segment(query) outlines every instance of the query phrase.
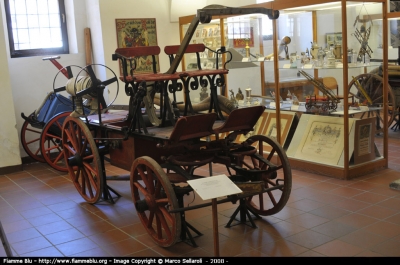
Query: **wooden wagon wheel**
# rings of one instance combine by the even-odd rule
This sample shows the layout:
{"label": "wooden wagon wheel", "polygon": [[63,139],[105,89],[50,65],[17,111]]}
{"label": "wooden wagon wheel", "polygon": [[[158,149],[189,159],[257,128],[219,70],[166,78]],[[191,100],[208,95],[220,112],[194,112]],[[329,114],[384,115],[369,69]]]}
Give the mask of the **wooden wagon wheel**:
{"label": "wooden wagon wheel", "polygon": [[[391,87],[388,83],[388,105],[389,111],[385,114],[383,111],[383,78],[378,75],[374,74],[360,74],[350,81],[349,86],[349,98],[350,98],[357,103],[361,104],[368,103],[372,107],[382,107],[382,109],[376,110],[371,110],[354,116],[361,119],[365,118],[376,117],[376,133],[378,134],[382,132],[388,128],[383,128],[384,119],[387,119],[388,123],[388,126],[390,126],[394,120],[396,112],[392,109],[396,107],[395,98]],[[360,90],[358,83],[360,84],[364,91]],[[365,91],[366,95],[363,92]]]}
{"label": "wooden wagon wheel", "polygon": [[62,148],[70,177],[77,190],[86,201],[93,204],[99,200],[102,194],[104,183],[101,162],[97,147],[90,131],[86,124],[78,118],[68,116],[65,120],[62,129]]}
{"label": "wooden wagon wheel", "polygon": [[[267,170],[267,172],[262,174],[262,180],[265,184],[264,188],[278,187],[277,189],[261,193],[259,195],[248,197],[246,200],[247,206],[254,212],[263,216],[272,215],[279,212],[286,204],[290,195],[292,184],[291,168],[286,154],[280,144],[268,137],[261,135],[256,135],[249,137],[246,141],[247,143],[257,148],[257,154],[265,158],[269,162],[267,163],[256,158],[256,156],[244,157],[244,162],[241,166],[245,168],[252,169]],[[269,153],[266,153],[267,149],[269,149]]]}
{"label": "wooden wagon wheel", "polygon": [[132,165],[130,176],[130,181],[132,197],[139,217],[141,221],[148,233],[158,246],[167,247],[174,245],[180,237],[181,231],[181,218],[180,213],[170,213],[169,210],[178,209],[178,202],[173,188],[166,174],[159,164],[153,159],[146,156],[135,159]]}
{"label": "wooden wagon wheel", "polygon": [[20,132],[21,142],[23,148],[28,155],[35,160],[39,162],[45,162],[45,160],[42,155],[40,148],[40,137],[42,132],[42,128],[34,127],[29,121],[25,120],[21,128],[21,134]]}
{"label": "wooden wagon wheel", "polygon": [[58,114],[49,120],[45,125],[42,131],[40,139],[40,149],[45,161],[52,167],[57,170],[64,172],[68,171],[67,165],[65,161],[63,152],[62,151],[62,126],[65,118],[69,116],[71,112],[63,112]]}

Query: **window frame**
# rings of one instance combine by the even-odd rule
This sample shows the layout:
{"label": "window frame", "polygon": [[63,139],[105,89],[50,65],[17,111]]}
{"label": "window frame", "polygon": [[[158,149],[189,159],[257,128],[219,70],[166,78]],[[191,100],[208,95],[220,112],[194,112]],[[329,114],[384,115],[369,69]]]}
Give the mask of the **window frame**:
{"label": "window frame", "polygon": [[15,49],[13,32],[9,0],[4,0],[4,3],[6,19],[8,35],[9,43],[10,54],[11,58],[30,57],[34,56],[47,55],[68,54],[69,52],[68,36],[67,29],[66,14],[65,9],[64,0],[58,0],[59,9],[60,13],[60,20],[62,39],[62,43],[63,43],[62,47],[52,48],[25,49],[19,50]]}

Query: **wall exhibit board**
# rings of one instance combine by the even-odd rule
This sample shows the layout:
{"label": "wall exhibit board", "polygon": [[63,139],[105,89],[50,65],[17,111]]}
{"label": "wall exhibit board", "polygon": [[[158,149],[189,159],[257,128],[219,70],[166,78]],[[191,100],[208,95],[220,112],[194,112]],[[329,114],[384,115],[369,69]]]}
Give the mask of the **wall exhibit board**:
{"label": "wall exhibit board", "polygon": [[[343,157],[344,145],[343,137],[344,129],[344,121],[342,117],[319,116],[320,115],[303,114],[301,117],[295,133],[287,151],[288,157],[311,161],[317,163],[332,165],[343,165],[344,163]],[[354,123],[355,119],[349,118],[349,151],[351,155],[354,150]]]}

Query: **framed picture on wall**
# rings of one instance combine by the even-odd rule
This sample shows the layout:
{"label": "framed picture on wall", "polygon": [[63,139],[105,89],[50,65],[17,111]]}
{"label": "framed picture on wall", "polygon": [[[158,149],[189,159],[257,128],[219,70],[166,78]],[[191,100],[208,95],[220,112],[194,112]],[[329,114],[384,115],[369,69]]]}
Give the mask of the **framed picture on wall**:
{"label": "framed picture on wall", "polygon": [[[156,18],[139,18],[137,19],[116,19],[116,23],[117,43],[118,48],[124,48],[146,46],[157,46]],[[151,56],[143,56],[136,59],[136,67],[134,71],[138,73],[153,72],[152,65],[147,62],[152,61]],[[159,71],[159,63],[158,56],[156,56],[157,66],[157,71]],[[130,70],[128,68],[128,73]],[[121,71],[122,74],[122,68]]]}
{"label": "framed picture on wall", "polygon": [[341,32],[338,32],[334,33],[327,33],[326,36],[326,43],[328,48],[332,45],[338,44],[342,44],[342,34]]}

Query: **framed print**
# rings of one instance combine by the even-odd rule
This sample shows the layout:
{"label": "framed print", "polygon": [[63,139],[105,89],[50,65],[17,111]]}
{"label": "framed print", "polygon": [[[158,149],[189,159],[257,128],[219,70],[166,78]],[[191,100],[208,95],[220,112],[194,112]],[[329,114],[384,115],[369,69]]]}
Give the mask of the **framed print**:
{"label": "framed print", "polygon": [[342,34],[341,32],[337,32],[335,33],[327,33],[326,36],[326,40],[327,48],[328,48],[332,45],[338,44],[342,44]]}
{"label": "framed print", "polygon": [[[281,136],[282,146],[284,146],[286,140],[289,133],[289,130],[295,117],[296,113],[286,112],[281,112],[280,116],[281,128]],[[266,136],[276,141],[277,141],[277,135],[276,116],[276,112],[271,112],[266,121],[265,125],[261,134]],[[270,152],[271,150],[271,146],[267,145],[265,145],[263,150]]]}
{"label": "framed print", "polygon": [[[140,19],[116,19],[116,23],[117,43],[118,48],[124,48],[146,46],[157,46],[156,18],[142,18]],[[140,73],[153,72],[151,61],[152,62],[151,56],[143,56],[136,59],[136,67],[135,72]],[[156,56],[157,66],[157,71],[159,71],[159,63],[158,56]]]}
{"label": "framed print", "polygon": [[212,37],[213,35],[213,28],[209,28],[208,31],[208,37]]}
{"label": "framed print", "polygon": [[214,37],[218,37],[220,34],[220,30],[219,26],[215,28],[214,29],[214,34],[213,32],[214,36]]}
{"label": "framed print", "polygon": [[[288,157],[292,157],[304,160],[312,161],[316,163],[331,165],[342,165],[344,162],[343,158],[344,144],[343,138],[344,133],[344,119],[341,117],[335,117],[307,114],[302,114],[299,123],[287,152]],[[354,151],[353,147],[354,135],[354,118],[349,118],[349,140],[350,146],[349,151],[350,155]]]}
{"label": "framed print", "polygon": [[369,161],[375,158],[374,138],[375,132],[375,116],[370,118],[362,119],[355,121],[355,129],[354,152],[354,164],[358,164]]}
{"label": "framed print", "polygon": [[205,29],[202,29],[202,33],[201,36],[202,38],[206,38],[207,36],[207,32],[208,34],[207,29],[203,28]]}

